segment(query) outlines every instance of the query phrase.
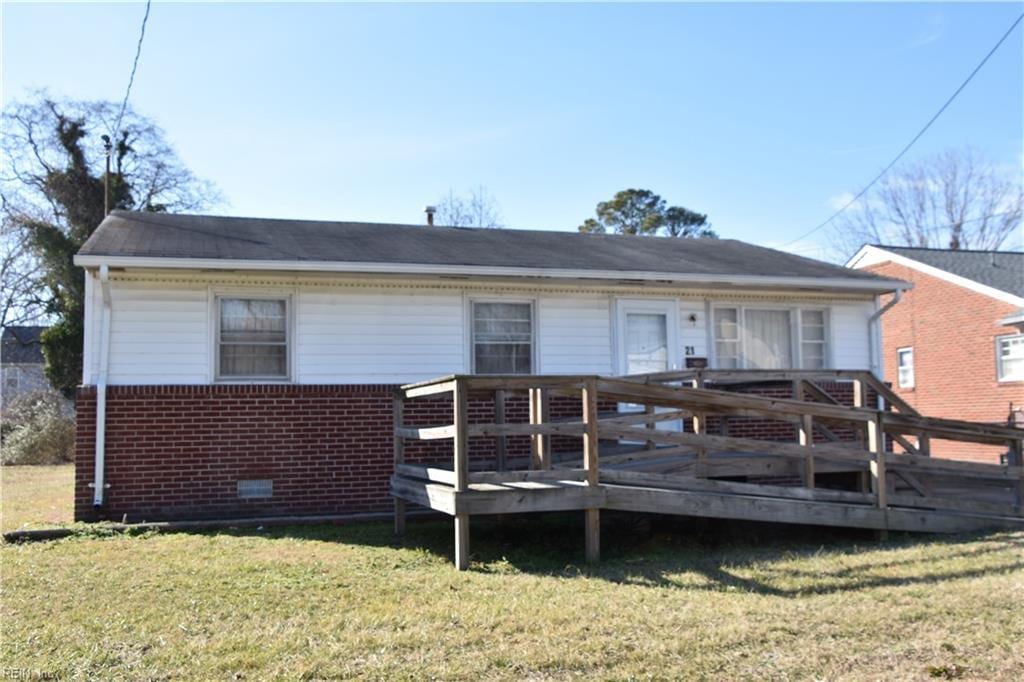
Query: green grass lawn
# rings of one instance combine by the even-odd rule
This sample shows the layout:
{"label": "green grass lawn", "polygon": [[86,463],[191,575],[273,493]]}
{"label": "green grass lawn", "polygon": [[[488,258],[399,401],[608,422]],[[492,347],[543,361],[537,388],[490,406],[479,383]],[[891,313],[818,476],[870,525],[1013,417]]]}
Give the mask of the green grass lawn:
{"label": "green grass lawn", "polygon": [[386,524],[248,529],[220,532],[126,535],[85,534],[58,541],[0,546],[0,667],[48,672],[85,679],[169,679],[505,678],[918,679],[949,677],[1016,680],[1024,676],[1024,532],[946,538],[898,536],[881,546],[869,534],[678,520],[638,521],[636,517],[606,515],[603,562],[592,569],[582,564],[582,515],[521,517],[500,523],[473,519],[473,569],[460,574],[451,567],[451,523],[443,521],[410,522],[405,540],[395,540]]}
{"label": "green grass lawn", "polygon": [[0,529],[4,532],[20,528],[45,527],[69,524],[73,519],[74,464],[55,465],[0,466]]}

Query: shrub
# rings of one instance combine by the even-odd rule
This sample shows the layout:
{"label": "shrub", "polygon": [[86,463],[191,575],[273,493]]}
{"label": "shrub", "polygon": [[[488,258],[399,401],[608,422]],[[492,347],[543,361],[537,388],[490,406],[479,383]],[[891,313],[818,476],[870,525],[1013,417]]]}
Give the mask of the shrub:
{"label": "shrub", "polygon": [[3,464],[53,464],[74,461],[75,427],[74,419],[63,397],[56,392],[38,392],[17,397],[4,407],[0,454]]}

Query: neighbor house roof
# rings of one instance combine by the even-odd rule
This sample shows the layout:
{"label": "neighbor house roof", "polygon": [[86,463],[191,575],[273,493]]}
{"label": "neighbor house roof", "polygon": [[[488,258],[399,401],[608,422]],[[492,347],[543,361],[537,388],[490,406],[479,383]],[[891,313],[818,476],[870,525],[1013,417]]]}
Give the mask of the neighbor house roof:
{"label": "neighbor house roof", "polygon": [[999,299],[1018,305],[1024,305],[1024,252],[938,249],[879,245],[866,245],[847,263],[848,267],[861,268],[887,261],[892,261],[953,282]]}
{"label": "neighbor house roof", "polygon": [[0,342],[0,358],[3,364],[40,364],[44,362],[40,341],[40,335],[48,327],[42,326],[9,326],[4,328]]}
{"label": "neighbor house roof", "polygon": [[491,275],[665,280],[716,283],[720,280],[753,284],[762,279],[799,285],[880,291],[903,287],[903,283],[735,240],[652,238],[527,230],[443,227],[435,226],[179,215],[115,211],[108,216],[80,250],[75,262],[84,266],[189,267],[279,270]]}

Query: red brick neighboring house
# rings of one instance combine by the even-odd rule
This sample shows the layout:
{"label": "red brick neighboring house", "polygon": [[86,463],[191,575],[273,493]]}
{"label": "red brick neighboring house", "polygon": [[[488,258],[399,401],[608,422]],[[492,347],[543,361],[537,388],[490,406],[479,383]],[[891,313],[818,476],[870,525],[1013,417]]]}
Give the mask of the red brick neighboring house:
{"label": "red brick neighboring house", "polygon": [[[973,251],[865,245],[846,265],[914,284],[882,317],[881,365],[885,377],[905,400],[927,415],[1006,424],[1010,418],[1024,424],[1024,252]],[[934,454],[992,461],[1002,454],[996,447],[947,442],[932,443]],[[889,303],[894,296],[885,296],[882,305]]]}

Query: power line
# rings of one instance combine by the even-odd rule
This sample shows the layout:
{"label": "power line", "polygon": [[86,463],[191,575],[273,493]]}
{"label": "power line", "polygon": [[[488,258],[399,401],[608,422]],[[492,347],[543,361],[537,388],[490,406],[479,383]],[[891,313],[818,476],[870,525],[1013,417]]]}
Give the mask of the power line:
{"label": "power line", "polygon": [[949,106],[1004,42],[1010,34],[1024,18],[1024,13],[1021,13],[997,42],[968,76],[924,126],[902,149],[883,170],[874,177],[860,192],[824,221],[802,235],[784,244],[780,248],[787,246],[806,238],[829,224],[867,193],[906,153],[924,134]]}
{"label": "power line", "polygon": [[130,94],[135,78],[145,34],[146,27],[151,7],[151,0],[147,0],[144,16],[142,21],[140,33],[127,87],[119,112],[114,130],[114,134],[115,142],[120,132],[121,123],[125,113]]}

